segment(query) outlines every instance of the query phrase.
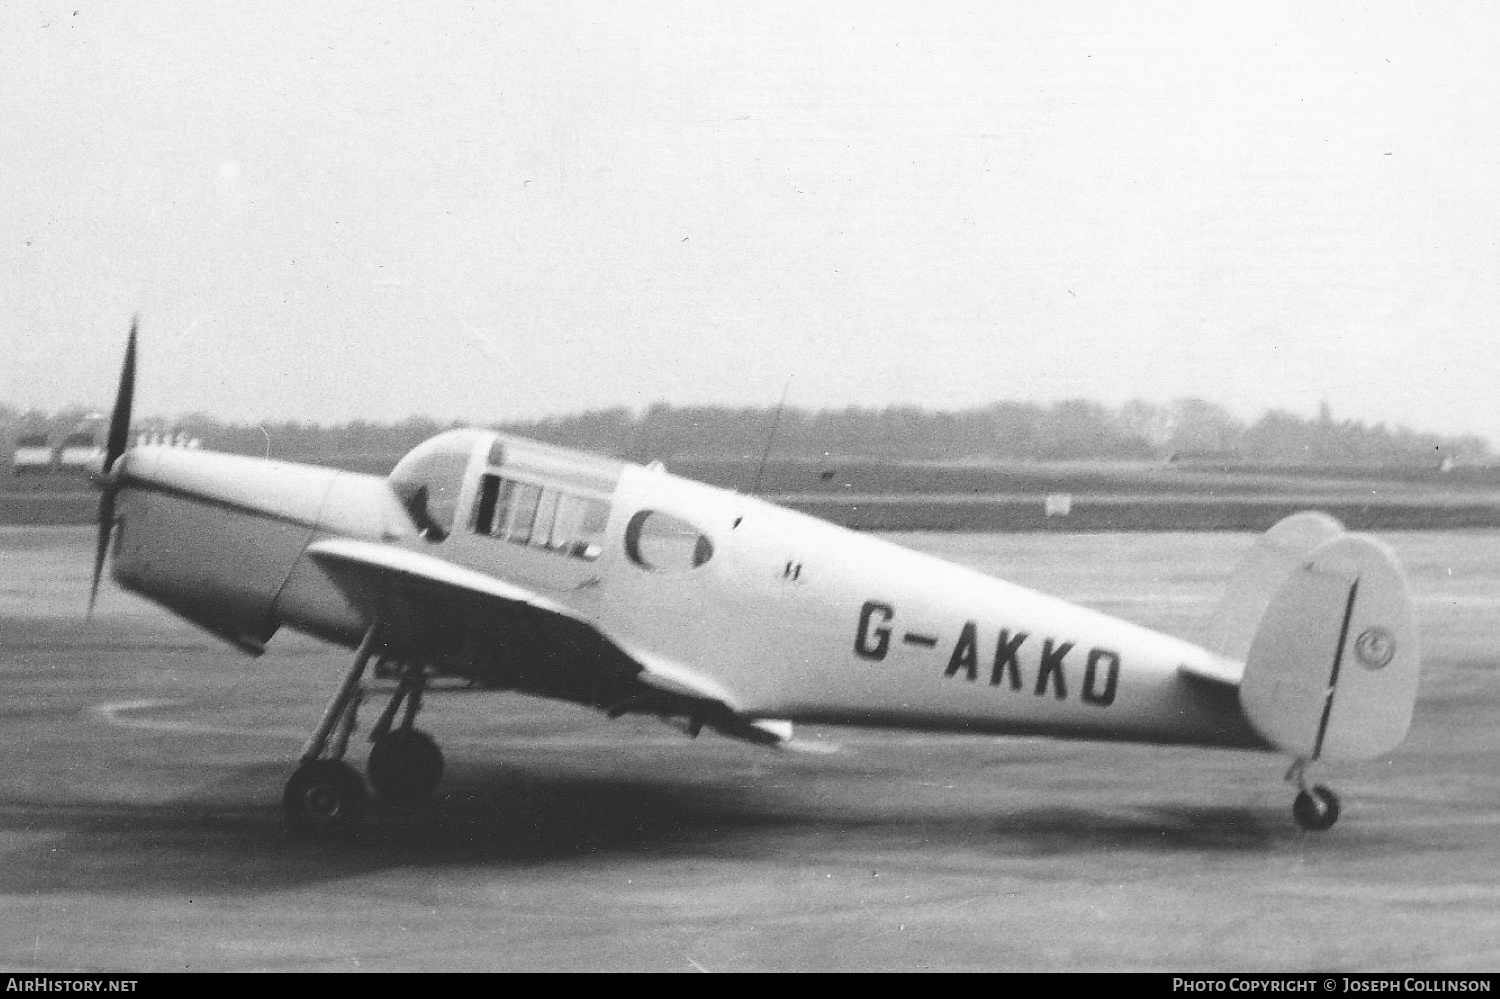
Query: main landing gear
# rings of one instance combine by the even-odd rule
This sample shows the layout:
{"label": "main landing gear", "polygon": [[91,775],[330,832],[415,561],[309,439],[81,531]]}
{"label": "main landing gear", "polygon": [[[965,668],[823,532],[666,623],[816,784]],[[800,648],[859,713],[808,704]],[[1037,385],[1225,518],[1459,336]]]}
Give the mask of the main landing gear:
{"label": "main landing gear", "polygon": [[[286,785],[282,804],[289,828],[296,834],[319,838],[335,838],[350,835],[363,819],[367,797],[364,780],[343,759],[363,695],[361,683],[365,669],[377,646],[377,629],[372,625],[361,642],[353,664],[301,754],[301,762]],[[407,668],[401,673],[397,688],[369,736],[373,744],[367,766],[368,782],[381,797],[404,802],[420,800],[430,794],[442,779],[443,758],[431,737],[413,727],[426,682],[419,668]]]}
{"label": "main landing gear", "polygon": [[1306,775],[1307,759],[1297,759],[1287,773],[1286,780],[1298,784],[1299,791],[1293,803],[1293,816],[1299,827],[1307,831],[1325,831],[1334,825],[1340,816],[1341,808],[1339,799],[1333,791],[1322,785],[1309,785]]}

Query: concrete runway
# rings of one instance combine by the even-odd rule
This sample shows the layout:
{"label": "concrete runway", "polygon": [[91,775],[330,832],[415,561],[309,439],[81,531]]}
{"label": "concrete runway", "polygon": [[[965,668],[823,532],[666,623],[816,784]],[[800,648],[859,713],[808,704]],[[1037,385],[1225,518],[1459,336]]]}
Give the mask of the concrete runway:
{"label": "concrete runway", "polygon": [[[255,661],[107,585],[92,625],[83,623],[93,545],[87,528],[0,528],[0,969],[11,971],[823,970],[1497,971],[1500,954],[1500,533],[1428,533],[1385,536],[1406,562],[1419,600],[1426,665],[1412,736],[1388,761],[1320,768],[1316,777],[1341,792],[1345,815],[1330,833],[1304,834],[1293,825],[1281,758],[1249,753],[816,729],[799,731],[842,747],[832,754],[776,753],[707,736],[694,741],[650,720],[609,720],[581,709],[502,694],[435,695],[421,720],[446,751],[449,774],[434,800],[419,806],[374,805],[359,839],[344,845],[299,843],[283,833],[278,800],[293,759],[347,665],[349,654],[285,634]],[[1205,625],[1223,578],[1250,540],[1245,535],[928,535],[898,540],[1189,638]]]}

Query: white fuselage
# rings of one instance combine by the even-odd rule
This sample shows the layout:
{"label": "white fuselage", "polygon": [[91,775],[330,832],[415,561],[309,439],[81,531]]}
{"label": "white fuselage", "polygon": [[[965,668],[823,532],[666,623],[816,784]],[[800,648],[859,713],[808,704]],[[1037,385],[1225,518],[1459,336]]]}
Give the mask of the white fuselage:
{"label": "white fuselage", "polygon": [[754,499],[630,466],[624,472],[617,495],[622,509],[666,509],[700,526],[714,541],[713,559],[681,574],[633,572],[628,561],[608,577],[600,618],[604,629],[694,667],[724,688],[738,709],[754,715],[801,720],[1218,744],[1256,744],[1231,701],[1229,711],[1178,670],[1184,662],[1211,658],[1211,653],[1187,642],[865,535]]}
{"label": "white fuselage", "polygon": [[[420,536],[386,479],[202,452],[149,448],[129,452],[120,471],[122,528],[114,568],[115,578],[245,647],[256,648],[282,623],[344,644],[356,642],[366,623],[306,553],[308,544],[331,537],[359,538],[416,551],[507,580],[570,608],[622,649],[663,669],[681,671],[744,717],[984,732],[1261,747],[1233,698],[1196,682],[1179,667],[1215,658],[1196,645],[749,497],[631,464],[609,470],[610,491],[590,493],[609,505],[607,521],[588,559],[475,531],[483,475],[505,469],[492,464],[491,434],[466,430],[450,437],[461,458],[443,508],[452,528],[442,540]],[[678,529],[661,544],[690,543],[682,559],[656,558],[633,532],[659,520]]]}

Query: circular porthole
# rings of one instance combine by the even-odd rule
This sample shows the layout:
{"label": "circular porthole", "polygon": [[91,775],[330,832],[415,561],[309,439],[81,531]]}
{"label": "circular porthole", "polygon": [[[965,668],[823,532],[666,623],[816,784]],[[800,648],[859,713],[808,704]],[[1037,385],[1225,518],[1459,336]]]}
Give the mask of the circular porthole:
{"label": "circular porthole", "polygon": [[676,517],[658,511],[642,510],[632,516],[627,525],[624,539],[627,556],[638,566],[652,572],[674,572],[691,571],[707,563],[713,556],[712,540],[696,527]]}

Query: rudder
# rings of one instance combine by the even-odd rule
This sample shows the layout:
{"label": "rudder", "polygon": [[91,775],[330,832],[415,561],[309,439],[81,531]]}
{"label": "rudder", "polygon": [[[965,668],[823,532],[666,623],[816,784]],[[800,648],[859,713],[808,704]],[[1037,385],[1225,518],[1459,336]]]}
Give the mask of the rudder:
{"label": "rudder", "polygon": [[1251,724],[1268,742],[1301,759],[1371,759],[1394,749],[1406,736],[1414,707],[1420,663],[1416,618],[1405,577],[1395,555],[1384,544],[1363,535],[1339,534],[1324,539],[1296,558],[1267,602],[1250,641],[1240,691],[1241,706]]}

